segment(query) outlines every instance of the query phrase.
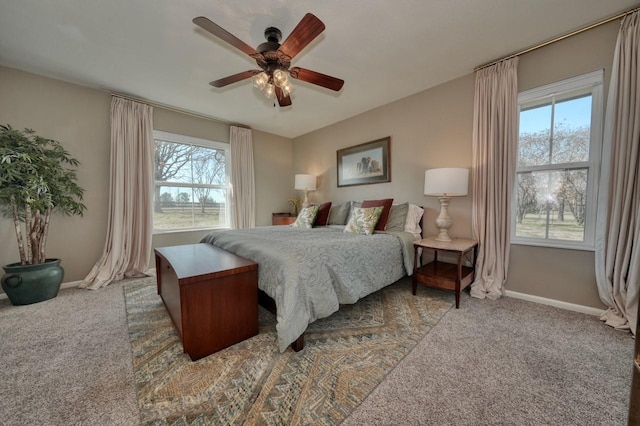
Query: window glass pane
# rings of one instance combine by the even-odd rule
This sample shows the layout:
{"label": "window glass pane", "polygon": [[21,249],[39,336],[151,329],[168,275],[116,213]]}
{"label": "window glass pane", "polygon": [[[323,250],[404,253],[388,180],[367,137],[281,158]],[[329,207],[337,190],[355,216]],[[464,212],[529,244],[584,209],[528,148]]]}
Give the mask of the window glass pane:
{"label": "window glass pane", "polygon": [[226,191],[222,189],[194,188],[195,201],[194,206],[194,227],[207,227],[224,226],[226,223],[225,213],[226,209]]}
{"label": "window glass pane", "polygon": [[540,180],[540,173],[517,173],[517,185],[516,220],[516,226],[515,235],[521,237],[545,238],[546,232],[546,213],[544,209],[545,203],[544,190],[545,192],[544,184]]}
{"label": "window glass pane", "polygon": [[584,96],[557,102],[555,106],[553,148],[552,160],[554,164],[576,162],[588,161],[589,155],[592,99],[591,94]]}
{"label": "window glass pane", "polygon": [[551,173],[554,184],[553,191],[553,210],[550,216],[549,233],[548,238],[577,241],[584,241],[586,205],[587,199],[587,189],[588,169],[576,169],[554,172]]}
{"label": "window glass pane", "polygon": [[518,154],[518,162],[517,166],[530,166],[545,165],[549,163],[550,157],[550,133],[552,106],[548,103],[545,104],[521,110],[520,115]]}
{"label": "window glass pane", "polygon": [[192,155],[193,177],[193,182],[200,184],[216,184],[220,185],[224,184],[226,180],[225,159],[225,155],[224,151],[209,148],[199,147],[194,147]]}
{"label": "window glass pane", "polygon": [[517,178],[516,223],[515,236],[520,237],[567,240],[574,241],[584,241],[588,168],[557,171],[518,173]]}
{"label": "window glass pane", "polygon": [[190,188],[170,186],[156,186],[156,200],[160,201],[154,203],[154,229],[161,230],[211,227],[226,226],[226,190],[222,189],[196,188]]}
{"label": "window glass pane", "polygon": [[193,219],[194,209],[193,202],[194,198],[192,189],[183,187],[161,186],[157,185],[155,190],[154,209],[154,229],[160,230],[189,228],[193,227]]}
{"label": "window glass pane", "polygon": [[155,181],[183,183],[192,183],[192,166],[191,161],[193,152],[195,147],[190,145],[155,140]]}

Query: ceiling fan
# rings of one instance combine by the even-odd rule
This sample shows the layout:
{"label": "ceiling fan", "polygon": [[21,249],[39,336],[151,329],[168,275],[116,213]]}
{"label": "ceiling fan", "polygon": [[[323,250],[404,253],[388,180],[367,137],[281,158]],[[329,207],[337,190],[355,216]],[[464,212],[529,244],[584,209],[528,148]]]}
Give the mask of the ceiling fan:
{"label": "ceiling fan", "polygon": [[344,84],[343,80],[303,68],[297,67],[290,68],[292,59],[322,32],[325,28],[324,24],[313,14],[307,13],[281,45],[279,42],[283,34],[278,28],[272,27],[267,28],[264,33],[267,40],[254,49],[221,27],[205,17],[198,17],[193,19],[194,23],[203,29],[242,51],[254,59],[261,70],[249,70],[232,75],[210,82],[212,86],[219,88],[251,77],[254,85],[268,98],[275,97],[282,108],[292,104],[290,96],[292,89],[287,73],[293,78],[304,81],[336,91],[340,90]]}

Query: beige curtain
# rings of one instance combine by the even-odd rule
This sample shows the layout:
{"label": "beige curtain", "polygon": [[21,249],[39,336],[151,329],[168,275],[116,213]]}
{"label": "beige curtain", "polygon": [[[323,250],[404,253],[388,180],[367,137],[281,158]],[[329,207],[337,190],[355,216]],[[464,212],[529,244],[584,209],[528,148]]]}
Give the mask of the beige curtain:
{"label": "beige curtain", "polygon": [[255,227],[255,183],[252,133],[251,129],[243,128],[235,126],[231,126],[230,131],[230,140],[232,164],[232,181],[234,205],[233,223],[232,226],[238,229]]}
{"label": "beige curtain", "polygon": [[637,321],[638,301],[640,289],[640,87],[640,13],[636,12],[625,17],[622,21],[615,50],[606,112],[596,238],[596,276],[600,297],[609,308],[601,317],[607,324],[620,329],[630,329],[635,333]]}
{"label": "beige curtain", "polygon": [[496,299],[502,296],[508,269],[510,244],[511,202],[515,168],[518,130],[517,77],[517,57],[480,70],[476,73],[473,132],[473,192],[472,225],[474,237],[479,243],[478,256],[476,266],[476,278],[471,288],[471,295],[478,298]]}
{"label": "beige curtain", "polygon": [[96,289],[127,277],[143,276],[148,267],[151,249],[152,224],[153,172],[153,142],[152,107],[113,96],[111,106],[111,154],[108,227],[105,246],[102,256],[80,286],[85,288]]}

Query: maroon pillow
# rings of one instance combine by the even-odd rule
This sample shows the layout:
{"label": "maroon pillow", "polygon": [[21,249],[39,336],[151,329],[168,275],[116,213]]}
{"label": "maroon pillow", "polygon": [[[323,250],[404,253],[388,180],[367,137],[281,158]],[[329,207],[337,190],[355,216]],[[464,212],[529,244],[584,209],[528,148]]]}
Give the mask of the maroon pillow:
{"label": "maroon pillow", "polygon": [[313,226],[326,226],[328,221],[330,210],[332,204],[331,202],[327,202],[322,204],[319,206],[318,214],[317,215]]}
{"label": "maroon pillow", "polygon": [[380,231],[385,231],[393,200],[394,199],[382,199],[380,200],[367,200],[363,201],[361,207],[363,208],[383,206],[383,211],[374,229]]}

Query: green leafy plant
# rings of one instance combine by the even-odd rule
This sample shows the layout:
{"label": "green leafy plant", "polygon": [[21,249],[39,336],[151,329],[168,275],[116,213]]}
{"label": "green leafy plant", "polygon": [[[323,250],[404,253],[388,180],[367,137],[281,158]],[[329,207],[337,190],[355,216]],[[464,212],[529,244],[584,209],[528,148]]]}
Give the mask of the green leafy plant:
{"label": "green leafy plant", "polygon": [[57,141],[40,137],[32,129],[16,130],[9,125],[0,125],[0,208],[5,216],[13,218],[20,257],[21,265],[44,263],[46,259],[45,250],[52,212],[57,212],[68,215],[82,215],[86,207],[82,202],[84,190],[77,184],[76,170],[67,167],[75,167],[80,164]]}
{"label": "green leafy plant", "polygon": [[299,211],[302,204],[302,200],[296,197],[293,197],[288,199],[288,203],[290,207],[291,211],[292,214],[297,215]]}

